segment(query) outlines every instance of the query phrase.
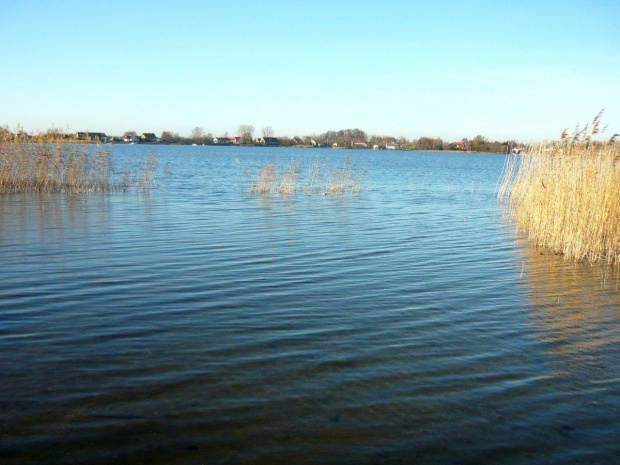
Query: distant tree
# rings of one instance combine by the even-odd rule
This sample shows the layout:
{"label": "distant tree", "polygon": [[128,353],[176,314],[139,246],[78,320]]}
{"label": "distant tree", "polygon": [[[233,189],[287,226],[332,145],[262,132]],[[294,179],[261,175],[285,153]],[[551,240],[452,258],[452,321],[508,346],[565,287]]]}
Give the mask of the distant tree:
{"label": "distant tree", "polygon": [[324,143],[331,144],[336,143],[338,136],[336,132],[337,131],[329,131],[325,133],[320,137],[326,142]]}
{"label": "distant tree", "polygon": [[338,131],[328,131],[320,135],[312,135],[313,139],[318,142],[319,141],[324,145],[332,145],[335,143],[342,147],[351,147],[354,140],[366,140],[367,134],[362,130],[356,128],[354,129],[342,129]]}
{"label": "distant tree", "polygon": [[252,143],[253,139],[253,134],[255,130],[255,128],[251,125],[243,124],[245,125],[240,125],[237,132],[238,135],[243,138],[244,143],[248,143],[248,144]]}
{"label": "distant tree", "polygon": [[192,128],[191,135],[191,139],[196,143],[202,143],[204,138],[204,129],[201,127],[196,127]]}
{"label": "distant tree", "polygon": [[284,137],[279,137],[280,143],[280,145],[286,147],[296,145],[297,143],[296,139],[292,138],[290,138],[287,136],[282,136]]}
{"label": "distant tree", "polygon": [[490,151],[490,147],[488,139],[484,137],[481,135],[477,135],[470,144],[471,150],[478,152],[486,152]]}
{"label": "distant tree", "polygon": [[270,126],[266,126],[261,129],[263,137],[273,137],[274,133],[274,131],[272,127]]}
{"label": "distant tree", "polygon": [[507,153],[512,149],[513,145],[511,142],[508,141],[504,142],[494,141],[487,144],[489,145],[489,149],[488,151],[492,153]]}
{"label": "distant tree", "polygon": [[171,131],[162,131],[160,138],[165,141],[168,142],[175,143],[179,143],[181,140],[179,133]]}
{"label": "distant tree", "polygon": [[438,150],[442,149],[443,145],[443,141],[441,139],[437,139],[426,137],[422,137],[414,144],[416,150]]}

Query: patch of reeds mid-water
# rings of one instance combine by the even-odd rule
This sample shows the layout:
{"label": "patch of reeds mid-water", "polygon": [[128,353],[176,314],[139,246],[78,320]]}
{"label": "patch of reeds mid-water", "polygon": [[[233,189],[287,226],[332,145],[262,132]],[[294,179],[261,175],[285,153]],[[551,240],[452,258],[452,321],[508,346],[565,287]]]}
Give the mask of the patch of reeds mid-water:
{"label": "patch of reeds mid-water", "polygon": [[41,134],[27,140],[19,140],[17,136],[10,135],[0,138],[0,193],[28,193],[59,192],[75,194],[99,192],[126,191],[134,190],[138,191],[151,190],[155,185],[154,174],[157,162],[153,156],[136,168],[123,167],[117,170],[113,165],[110,147],[90,144],[75,144],[70,141]]}
{"label": "patch of reeds mid-water", "polygon": [[335,195],[349,193],[361,193],[364,173],[353,169],[351,157],[346,157],[341,165],[321,164],[317,159],[305,169],[300,161],[292,158],[284,169],[279,168],[277,162],[270,162],[259,168],[257,174],[249,184],[248,192],[252,194],[268,194],[291,195],[301,192],[308,195],[318,194],[327,195]]}
{"label": "patch of reeds mid-water", "polygon": [[531,147],[526,153],[508,158],[498,197],[505,202],[512,217],[520,228],[538,245],[549,248],[571,259],[606,262],[620,265],[620,144],[616,141],[617,133],[607,142],[594,141],[593,137],[598,133],[601,111],[592,124],[581,130],[577,129],[570,136],[565,130],[559,143],[546,143]]}

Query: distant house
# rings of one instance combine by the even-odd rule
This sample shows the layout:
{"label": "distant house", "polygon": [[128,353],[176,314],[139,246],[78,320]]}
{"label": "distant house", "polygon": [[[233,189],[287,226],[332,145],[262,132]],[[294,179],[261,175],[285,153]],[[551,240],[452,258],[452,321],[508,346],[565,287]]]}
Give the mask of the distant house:
{"label": "distant house", "polygon": [[465,145],[462,141],[460,142],[452,142],[450,145],[450,149],[453,150],[464,150],[466,149]]}
{"label": "distant house", "polygon": [[76,136],[78,140],[89,141],[98,141],[104,143],[108,141],[108,137],[105,133],[99,132],[92,132],[86,131],[88,132],[77,132]]}
{"label": "distant house", "polygon": [[140,141],[143,143],[155,143],[159,142],[159,140],[157,136],[153,133],[143,133],[140,137]]}
{"label": "distant house", "polygon": [[280,142],[278,138],[272,137],[264,137],[263,140],[263,145],[266,146],[272,147],[276,147],[280,146]]}
{"label": "distant house", "polygon": [[364,140],[354,140],[352,144],[353,148],[368,148],[367,142]]}
{"label": "distant house", "polygon": [[123,142],[128,143],[138,143],[140,140],[137,134],[138,133],[136,133],[132,131],[129,131],[124,133],[123,138]]}
{"label": "distant house", "polygon": [[400,149],[400,144],[394,141],[386,143],[386,150],[396,150]]}
{"label": "distant house", "polygon": [[23,140],[28,140],[32,138],[33,137],[24,131],[19,131],[17,134],[17,138]]}
{"label": "distant house", "polygon": [[230,137],[222,136],[223,137],[219,137],[213,138],[213,144],[218,145],[231,145],[235,139]]}

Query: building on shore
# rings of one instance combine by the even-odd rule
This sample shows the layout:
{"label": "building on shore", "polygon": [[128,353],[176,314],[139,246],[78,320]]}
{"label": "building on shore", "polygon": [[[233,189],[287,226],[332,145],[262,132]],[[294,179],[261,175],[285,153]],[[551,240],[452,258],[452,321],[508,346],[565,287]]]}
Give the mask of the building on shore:
{"label": "building on shore", "polygon": [[79,140],[86,141],[97,141],[102,143],[106,143],[109,138],[105,133],[101,132],[93,132],[88,131],[84,132],[77,132],[75,137]]}

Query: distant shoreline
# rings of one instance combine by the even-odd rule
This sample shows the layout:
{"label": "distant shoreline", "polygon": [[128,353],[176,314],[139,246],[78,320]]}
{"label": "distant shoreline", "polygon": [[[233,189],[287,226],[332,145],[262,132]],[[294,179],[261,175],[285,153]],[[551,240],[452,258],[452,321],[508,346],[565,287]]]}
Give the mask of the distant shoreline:
{"label": "distant shoreline", "polygon": [[[468,154],[480,154],[505,155],[505,153],[497,152],[490,152],[463,150],[444,150],[430,149],[426,150],[412,149],[381,149],[359,148],[337,147],[317,147],[310,145],[292,145],[290,146],[281,146],[271,147],[269,148],[292,149],[310,149],[322,151],[325,150],[349,150],[361,152],[418,152]],[[264,148],[264,146],[259,145],[243,144],[233,145],[201,144],[197,145],[185,144],[148,143],[147,143],[132,144],[134,145],[143,145],[156,146],[160,145],[173,146],[198,147],[202,146],[217,147],[243,147],[247,148],[256,147]],[[100,144],[103,145],[133,145],[126,143],[114,143]],[[85,143],[89,143],[87,140]]]}
{"label": "distant shoreline", "polygon": [[[310,149],[322,151],[325,150],[349,150],[363,152],[414,152],[437,153],[473,154],[480,153],[478,154],[506,155],[506,153],[496,152],[490,152],[463,150],[444,150],[430,149],[426,150],[412,149],[381,149],[359,148],[335,147],[317,147],[310,145],[293,145],[289,146],[278,146],[269,148],[292,149]],[[114,142],[100,145],[110,145],[123,146],[128,145],[169,146],[199,147],[203,146],[216,147],[243,147],[247,148],[256,147],[264,148],[265,146],[249,144],[241,144],[233,145],[201,144],[197,145],[185,144],[155,143],[140,143],[134,144]],[[77,141],[80,143],[97,143],[93,141]]]}
{"label": "distant shoreline", "polygon": [[[89,144],[108,146],[129,146],[133,145],[140,146],[175,146],[196,147],[200,146],[219,147],[256,147],[265,148],[265,145],[253,144],[197,144],[181,143],[159,142],[137,142],[133,143],[118,141],[101,142],[97,140],[85,140],[64,138],[41,140],[39,142],[58,143]],[[392,152],[416,152],[439,153],[471,154],[478,153],[483,154],[504,155],[507,153],[491,151],[453,150],[423,149],[415,149],[403,148],[391,149],[381,148],[377,149],[322,146],[304,145],[298,144],[294,145],[268,146],[272,148],[296,149],[335,150],[350,150],[364,152],[377,152],[381,151]],[[31,139],[15,139],[11,142],[20,143],[26,143],[37,142]]]}

